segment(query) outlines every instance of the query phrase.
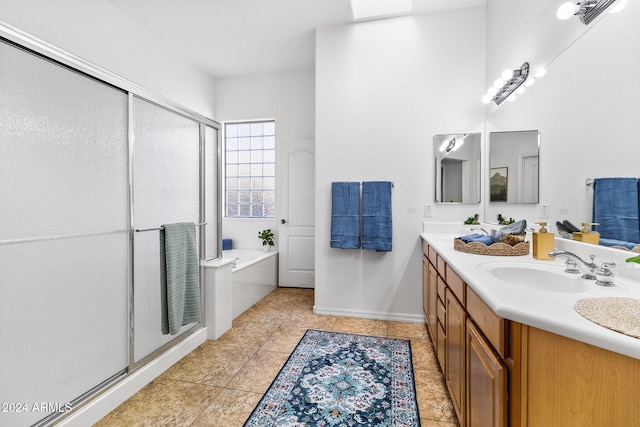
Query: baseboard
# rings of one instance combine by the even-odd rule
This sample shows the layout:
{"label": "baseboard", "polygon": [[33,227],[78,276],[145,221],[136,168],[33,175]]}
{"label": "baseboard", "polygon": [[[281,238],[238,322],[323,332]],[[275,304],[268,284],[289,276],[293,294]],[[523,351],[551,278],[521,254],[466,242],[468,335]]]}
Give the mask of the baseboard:
{"label": "baseboard", "polygon": [[96,398],[73,414],[61,421],[57,426],[68,427],[85,427],[94,424],[152,381],[170,367],[207,340],[207,328],[202,328],[157,358],[133,373]]}
{"label": "baseboard", "polygon": [[423,314],[416,315],[403,313],[381,312],[358,310],[339,309],[314,306],[312,311],[316,314],[323,315],[329,315],[360,318],[380,320],[384,320],[415,323],[425,323],[425,318]]}

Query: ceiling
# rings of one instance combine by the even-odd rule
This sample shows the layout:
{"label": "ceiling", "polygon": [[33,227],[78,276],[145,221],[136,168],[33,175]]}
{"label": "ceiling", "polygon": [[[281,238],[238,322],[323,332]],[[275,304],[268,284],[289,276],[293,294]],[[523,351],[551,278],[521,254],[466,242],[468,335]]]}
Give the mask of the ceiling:
{"label": "ceiling", "polygon": [[[349,23],[353,22],[349,0],[106,0],[182,56],[190,63],[215,78],[249,75],[280,73],[313,68],[315,61],[315,28]],[[414,0],[414,14],[482,5],[488,0]]]}

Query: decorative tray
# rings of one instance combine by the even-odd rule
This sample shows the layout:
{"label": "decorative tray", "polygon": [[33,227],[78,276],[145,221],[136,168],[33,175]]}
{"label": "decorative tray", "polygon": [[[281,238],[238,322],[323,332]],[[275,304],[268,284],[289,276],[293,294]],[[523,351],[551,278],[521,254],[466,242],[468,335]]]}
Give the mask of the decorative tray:
{"label": "decorative tray", "polygon": [[488,246],[479,242],[464,243],[461,239],[455,238],[454,241],[454,249],[461,252],[483,255],[498,256],[521,256],[529,254],[529,242],[527,241],[520,242],[512,246],[503,242],[494,243]]}

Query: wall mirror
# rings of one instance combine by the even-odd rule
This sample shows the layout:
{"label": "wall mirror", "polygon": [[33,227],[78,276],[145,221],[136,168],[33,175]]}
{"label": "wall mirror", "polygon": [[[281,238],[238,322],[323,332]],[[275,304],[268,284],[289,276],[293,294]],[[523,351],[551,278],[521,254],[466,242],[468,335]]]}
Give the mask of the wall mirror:
{"label": "wall mirror", "polygon": [[[567,220],[575,224],[592,221],[594,189],[589,183],[598,178],[639,177],[638,160],[640,156],[640,145],[630,142],[629,135],[640,135],[640,79],[630,78],[622,85],[611,86],[611,76],[623,76],[631,69],[640,69],[640,56],[628,53],[640,51],[640,2],[629,2],[624,10],[615,14],[607,14],[599,22],[590,24],[590,29],[546,67],[548,73],[514,102],[504,104],[487,116],[485,123],[488,138],[493,141],[493,132],[511,129],[538,129],[545,143],[540,152],[540,205],[506,205],[499,203],[485,203],[484,218],[493,219],[498,213],[515,218],[526,218],[529,222],[546,221],[550,223],[550,231],[557,232],[555,222]],[[589,117],[575,113],[587,111]],[[492,163],[492,167],[503,166]]]}
{"label": "wall mirror", "polygon": [[535,130],[524,131],[490,132],[489,167],[489,202],[512,203],[538,203],[539,199],[539,132]]}
{"label": "wall mirror", "polygon": [[481,183],[481,133],[453,133],[435,135],[434,140],[435,166],[435,203],[480,203]]}

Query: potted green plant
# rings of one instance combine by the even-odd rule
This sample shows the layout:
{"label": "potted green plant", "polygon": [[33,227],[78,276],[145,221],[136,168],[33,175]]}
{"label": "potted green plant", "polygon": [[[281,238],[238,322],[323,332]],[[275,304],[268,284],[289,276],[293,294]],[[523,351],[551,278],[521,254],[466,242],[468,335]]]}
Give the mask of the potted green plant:
{"label": "potted green plant", "polygon": [[476,213],[473,217],[471,217],[467,218],[464,222],[464,224],[479,224],[479,214]]}
{"label": "potted green plant", "polygon": [[266,251],[269,251],[274,245],[274,235],[271,229],[266,229],[258,232],[258,237],[261,239],[263,247]]}

